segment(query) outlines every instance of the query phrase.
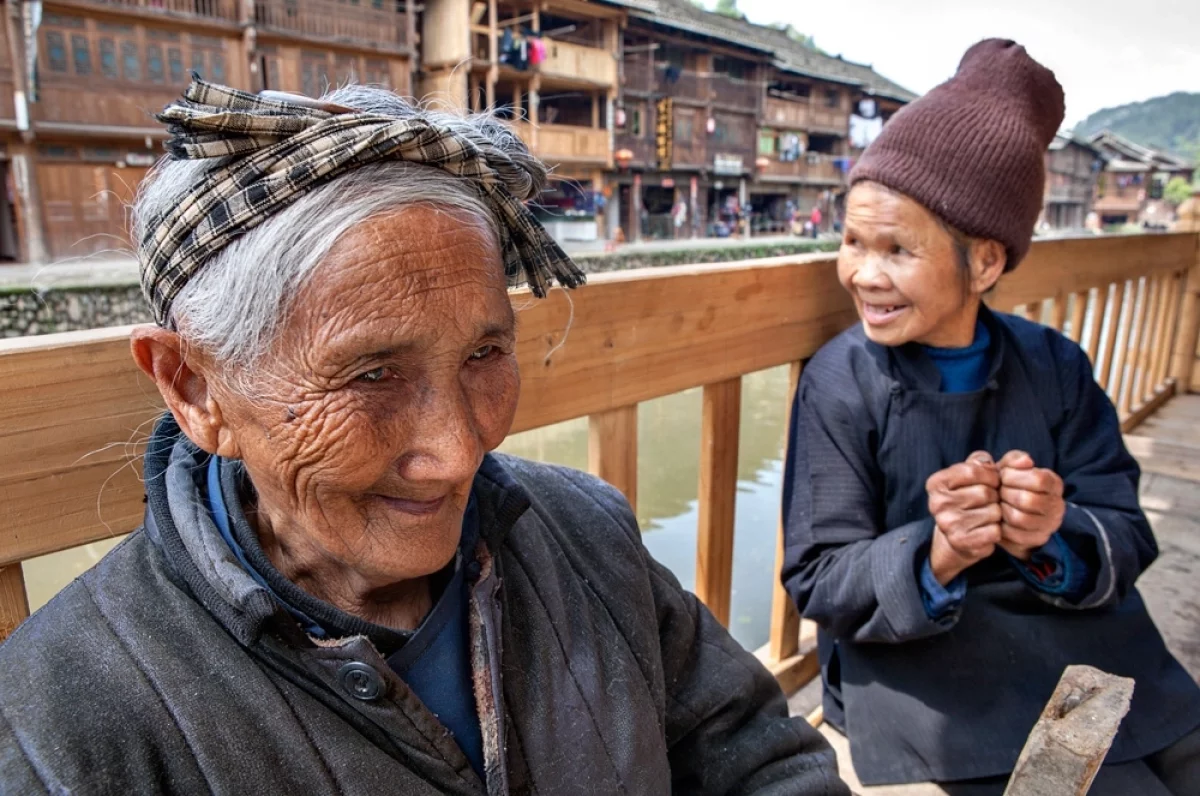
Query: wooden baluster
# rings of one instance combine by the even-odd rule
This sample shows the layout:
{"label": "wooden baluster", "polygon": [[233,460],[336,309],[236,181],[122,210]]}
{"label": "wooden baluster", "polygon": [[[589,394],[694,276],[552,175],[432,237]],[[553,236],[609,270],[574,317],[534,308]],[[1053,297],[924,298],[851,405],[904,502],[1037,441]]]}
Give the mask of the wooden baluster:
{"label": "wooden baluster", "polygon": [[1091,315],[1092,322],[1088,340],[1085,350],[1093,365],[1094,370],[1099,376],[1099,361],[1101,334],[1104,323],[1109,293],[1111,285],[1104,285],[1097,289]]}
{"label": "wooden baluster", "polygon": [[1157,359],[1154,370],[1154,382],[1156,386],[1165,386],[1167,380],[1169,367],[1180,310],[1180,295],[1183,282],[1182,274],[1172,274],[1168,280],[1168,287],[1166,311],[1164,315],[1164,332],[1156,352]]}
{"label": "wooden baluster", "polygon": [[1133,314],[1127,334],[1125,349],[1125,361],[1126,367],[1120,381],[1120,393],[1121,399],[1118,405],[1118,414],[1123,419],[1128,416],[1132,408],[1133,390],[1137,375],[1138,352],[1142,342],[1142,330],[1145,325],[1146,312],[1150,294],[1150,284],[1147,278],[1139,278],[1135,283]]}
{"label": "wooden baluster", "polygon": [[1122,317],[1125,306],[1125,297],[1128,287],[1127,282],[1119,282],[1112,285],[1113,293],[1110,312],[1111,320],[1108,325],[1107,336],[1105,342],[1104,364],[1100,376],[1101,387],[1106,390],[1115,406],[1117,401],[1120,376],[1118,370],[1115,384],[1109,389],[1114,371],[1114,357],[1119,355],[1116,345],[1122,326]]}
{"label": "wooden baluster", "polygon": [[599,477],[615,487],[623,493],[636,514],[637,499],[638,447],[637,404],[589,415],[589,472]]}
{"label": "wooden baluster", "polygon": [[0,567],[0,642],[4,641],[29,615],[29,609],[21,565],[19,562]]}
{"label": "wooden baluster", "polygon": [[1021,313],[1024,318],[1035,323],[1040,323],[1042,314],[1042,301],[1035,301],[1025,304]]}
{"label": "wooden baluster", "polygon": [[1153,331],[1145,368],[1141,392],[1143,402],[1149,400],[1155,396],[1161,385],[1158,376],[1158,364],[1161,358],[1169,312],[1169,299],[1172,282],[1172,275],[1162,275],[1158,280],[1156,311],[1153,321]]}
{"label": "wooden baluster", "polygon": [[1149,379],[1149,366],[1153,356],[1153,339],[1157,324],[1160,307],[1161,278],[1156,275],[1147,277],[1146,297],[1144,300],[1146,304],[1138,344],[1138,349],[1135,372],[1136,379],[1133,393],[1130,400],[1130,409],[1139,407],[1144,403]]}
{"label": "wooden baluster", "polygon": [[1090,300],[1090,291],[1080,291],[1072,294],[1072,301],[1070,323],[1068,338],[1077,343],[1081,343],[1086,311]]}
{"label": "wooden baluster", "polygon": [[[780,576],[783,567],[784,545],[784,528],[781,516],[778,526],[769,643],[769,656],[772,661],[777,662],[796,654],[799,650],[799,640],[800,618],[798,611],[781,583]],[[793,362],[789,370],[789,389],[785,405],[788,409],[786,428],[784,458],[786,462],[787,456],[786,442],[791,439],[791,404],[794,399],[803,363]]]}
{"label": "wooden baluster", "polygon": [[1067,305],[1069,297],[1065,294],[1059,294],[1053,300],[1051,312],[1050,326],[1059,332],[1063,331],[1067,315]]}
{"label": "wooden baluster", "polygon": [[730,611],[741,396],[741,377],[704,386],[703,398],[699,492],[699,509],[696,593],[722,625],[728,625]]}

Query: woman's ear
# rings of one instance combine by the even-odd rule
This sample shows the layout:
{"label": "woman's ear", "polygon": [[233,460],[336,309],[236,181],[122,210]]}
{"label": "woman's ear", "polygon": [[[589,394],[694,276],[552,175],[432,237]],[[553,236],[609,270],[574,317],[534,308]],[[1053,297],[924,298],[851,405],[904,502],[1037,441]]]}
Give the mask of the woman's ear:
{"label": "woman's ear", "polygon": [[1003,274],[1007,263],[1007,253],[1004,245],[994,240],[972,240],[969,251],[969,264],[972,292],[978,295],[983,295],[993,288]]}
{"label": "woman's ear", "polygon": [[177,333],[157,326],[137,326],[131,334],[131,352],[138,367],[154,382],[184,434],[201,449],[209,453],[237,458],[232,436],[224,426],[220,407],[213,396],[206,377],[185,354],[183,342]]}

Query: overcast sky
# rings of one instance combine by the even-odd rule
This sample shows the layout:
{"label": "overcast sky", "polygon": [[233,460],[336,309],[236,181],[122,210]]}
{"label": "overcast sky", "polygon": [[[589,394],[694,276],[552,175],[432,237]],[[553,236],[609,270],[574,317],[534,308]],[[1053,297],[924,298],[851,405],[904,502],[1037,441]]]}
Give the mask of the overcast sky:
{"label": "overcast sky", "polygon": [[964,51],[974,42],[987,37],[1012,38],[1024,45],[1032,56],[1052,69],[1065,89],[1067,128],[1099,109],[1177,91],[1200,91],[1200,0],[992,0],[801,0],[739,0],[737,7],[755,23],[790,22],[797,30],[813,36],[818,47],[829,53],[874,66],[877,72],[914,91],[925,92],[951,75]]}

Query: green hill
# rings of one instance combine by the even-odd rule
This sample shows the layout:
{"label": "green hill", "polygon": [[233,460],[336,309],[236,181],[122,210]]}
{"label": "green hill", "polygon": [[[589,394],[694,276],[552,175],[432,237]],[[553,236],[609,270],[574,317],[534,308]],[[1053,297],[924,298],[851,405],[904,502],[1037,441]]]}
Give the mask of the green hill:
{"label": "green hill", "polygon": [[1169,151],[1194,161],[1200,161],[1200,93],[1177,92],[1168,95],[1097,111],[1075,127],[1075,134],[1088,135],[1107,129],[1143,146]]}

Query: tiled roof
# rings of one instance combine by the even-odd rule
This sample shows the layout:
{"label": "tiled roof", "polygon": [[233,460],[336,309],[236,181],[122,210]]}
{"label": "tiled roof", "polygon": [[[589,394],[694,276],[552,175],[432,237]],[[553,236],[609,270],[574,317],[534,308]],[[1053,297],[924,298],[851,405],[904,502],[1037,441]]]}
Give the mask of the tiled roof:
{"label": "tiled roof", "polygon": [[824,54],[791,39],[781,30],[710,12],[686,0],[609,0],[630,9],[633,18],[726,42],[771,56],[775,66],[783,71],[858,87],[869,93],[905,102],[915,99],[917,95],[876,73],[871,67]]}

